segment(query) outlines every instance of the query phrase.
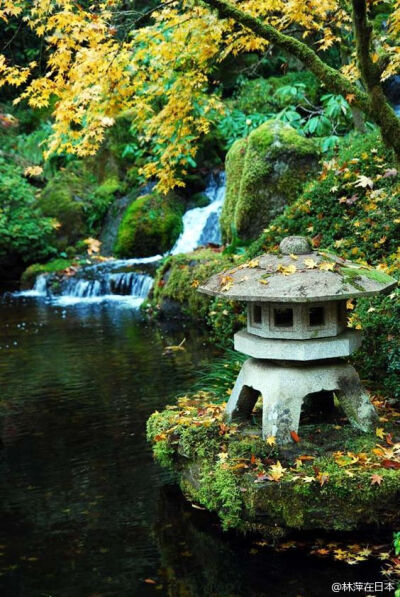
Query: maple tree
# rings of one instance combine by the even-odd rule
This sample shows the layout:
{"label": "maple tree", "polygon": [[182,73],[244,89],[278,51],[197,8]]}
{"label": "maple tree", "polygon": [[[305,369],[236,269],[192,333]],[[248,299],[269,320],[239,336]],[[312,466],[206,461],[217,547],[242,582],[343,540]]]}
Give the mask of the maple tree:
{"label": "maple tree", "polygon": [[[15,19],[31,29],[43,43],[45,60],[18,64],[0,55],[0,84],[21,87],[16,101],[26,100],[33,108],[54,105],[53,133],[46,154],[69,152],[82,156],[94,154],[103,141],[107,131],[121,115],[131,118],[138,140],[147,148],[149,157],[142,170],[146,177],[158,177],[160,189],[165,191],[176,185],[182,185],[181,177],[188,166],[193,165],[199,139],[208,132],[223,108],[215,75],[216,67],[228,57],[250,52],[263,53],[272,45],[301,60],[331,92],[343,95],[352,106],[363,112],[380,127],[384,139],[400,159],[400,123],[383,92],[382,81],[398,71],[400,55],[396,43],[400,28],[400,1],[383,4],[388,17],[385,26],[373,28],[369,20],[383,3],[378,0],[324,0],[303,2],[299,0],[197,0],[165,1],[140,12],[131,4],[117,0],[105,0],[94,3],[69,0],[0,0],[0,18],[6,22]],[[327,50],[345,45],[351,48],[353,40],[357,49],[342,67],[335,68],[323,59]]]}

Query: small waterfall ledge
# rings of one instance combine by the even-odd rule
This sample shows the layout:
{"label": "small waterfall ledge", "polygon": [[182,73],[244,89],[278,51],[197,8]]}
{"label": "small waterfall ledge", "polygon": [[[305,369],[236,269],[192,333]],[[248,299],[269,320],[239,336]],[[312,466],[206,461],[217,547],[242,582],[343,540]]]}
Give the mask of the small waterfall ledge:
{"label": "small waterfall ledge", "polygon": [[[164,255],[156,255],[151,257],[120,260],[109,260],[96,264],[81,267],[73,276],[50,274],[42,274],[37,277],[33,289],[14,293],[14,296],[45,299],[56,305],[65,306],[83,303],[100,303],[113,301],[132,308],[138,308],[147,297],[153,285],[152,269],[162,259]],[[209,176],[209,181],[205,190],[205,194],[211,202],[204,207],[194,208],[185,213],[183,219],[183,230],[169,254],[174,255],[181,253],[187,253],[201,246],[208,244],[221,244],[221,233],[219,225],[219,217],[225,197],[225,173]]]}

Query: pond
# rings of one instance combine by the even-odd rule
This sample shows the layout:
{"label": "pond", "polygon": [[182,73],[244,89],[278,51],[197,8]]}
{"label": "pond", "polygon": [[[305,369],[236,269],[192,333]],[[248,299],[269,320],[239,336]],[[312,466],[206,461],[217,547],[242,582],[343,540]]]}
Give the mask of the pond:
{"label": "pond", "polygon": [[[172,400],[176,394],[188,391],[200,372],[217,353],[205,340],[204,329],[179,325],[163,327],[142,321],[137,312],[122,303],[78,304],[65,308],[32,298],[13,298],[6,294],[0,302],[1,471],[0,506],[0,593],[5,597],[86,597],[168,595],[191,597],[223,597],[274,595],[312,597],[329,595],[332,582],[377,581],[379,566],[369,563],[351,568],[340,562],[322,561],[295,550],[278,553],[254,546],[254,541],[221,532],[216,519],[185,502],[168,474],[155,464],[145,438],[146,418]],[[178,344],[186,337],[186,350],[164,355],[165,346]]]}

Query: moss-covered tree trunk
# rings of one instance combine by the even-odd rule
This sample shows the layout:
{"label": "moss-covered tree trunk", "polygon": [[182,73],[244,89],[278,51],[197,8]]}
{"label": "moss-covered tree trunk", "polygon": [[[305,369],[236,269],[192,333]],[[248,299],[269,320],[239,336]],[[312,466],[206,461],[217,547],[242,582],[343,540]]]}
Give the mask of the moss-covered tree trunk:
{"label": "moss-covered tree trunk", "polygon": [[199,0],[207,5],[216,9],[222,18],[232,18],[238,23],[254,32],[257,36],[267,40],[283,50],[299,59],[326,87],[330,92],[352,97],[352,106],[357,107],[379,126],[385,143],[394,150],[398,161],[400,161],[400,121],[385,97],[380,80],[383,64],[373,62],[370,53],[372,28],[367,19],[366,0],[352,0],[354,30],[356,41],[358,61],[361,75],[366,92],[350,81],[336,69],[329,66],[306,44],[291,36],[285,34],[268,24],[238,8],[226,0]]}

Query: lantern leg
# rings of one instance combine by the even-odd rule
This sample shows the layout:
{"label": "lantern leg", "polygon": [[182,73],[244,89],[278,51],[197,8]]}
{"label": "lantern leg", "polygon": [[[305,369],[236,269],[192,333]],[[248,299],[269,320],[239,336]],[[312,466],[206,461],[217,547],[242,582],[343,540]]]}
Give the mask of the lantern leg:
{"label": "lantern leg", "polygon": [[299,365],[280,365],[270,361],[250,358],[244,363],[237,379],[226,408],[226,414],[229,420],[236,419],[248,419],[260,394],[263,398],[262,437],[275,436],[277,443],[283,444],[291,441],[291,432],[298,432],[302,405],[307,395],[328,391],[336,393],[343,409],[351,424],[362,431],[370,430],[378,419],[376,412],[353,367],[341,361],[331,363],[305,366]]}
{"label": "lantern leg", "polygon": [[368,394],[362,385],[355,369],[351,365],[345,364],[338,378],[337,388],[338,386],[337,397],[339,402],[350,422],[354,427],[364,432],[371,430],[377,423],[379,419],[374,407],[370,401]]}

